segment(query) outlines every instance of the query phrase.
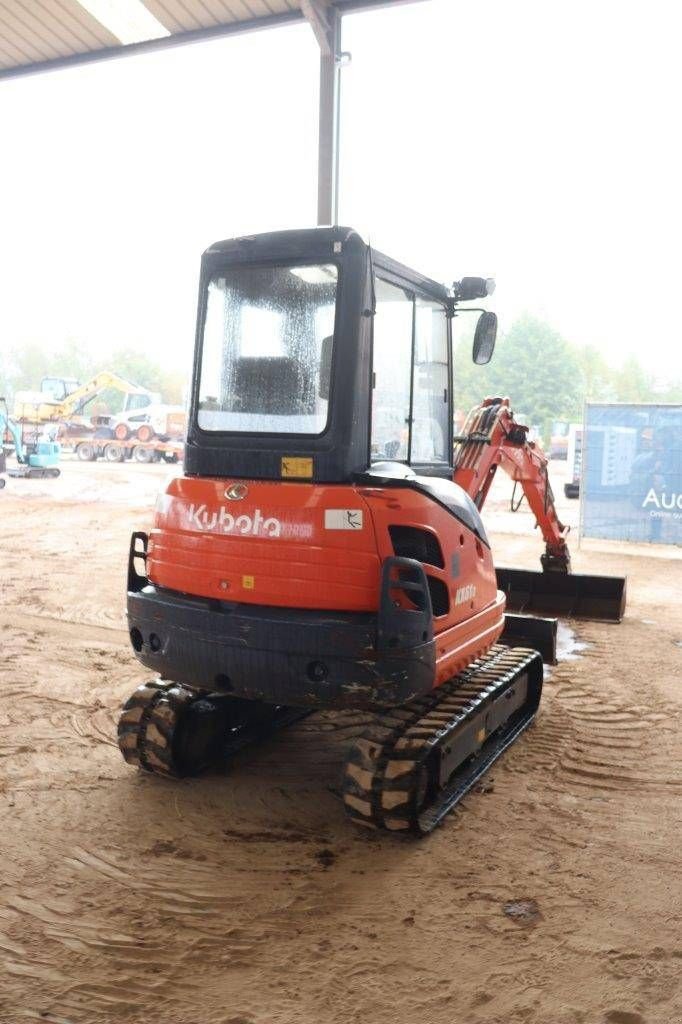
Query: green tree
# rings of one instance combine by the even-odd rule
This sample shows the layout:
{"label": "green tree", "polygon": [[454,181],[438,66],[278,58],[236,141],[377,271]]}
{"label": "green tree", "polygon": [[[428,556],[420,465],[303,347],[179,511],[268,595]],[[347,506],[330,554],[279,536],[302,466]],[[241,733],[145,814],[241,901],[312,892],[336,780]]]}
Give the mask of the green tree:
{"label": "green tree", "polygon": [[[72,378],[84,383],[100,371],[107,370],[125,378],[131,382],[161,394],[163,403],[182,404],[185,399],[189,375],[178,371],[167,371],[160,363],[139,350],[127,347],[114,350],[106,359],[100,358],[85,344],[75,339],[70,339],[55,350],[44,344],[36,341],[12,347],[2,353],[0,361],[0,395],[5,395],[10,403],[16,390],[39,390],[42,379],[46,376]],[[123,399],[117,391],[106,391],[99,400],[113,412],[120,411]]]}
{"label": "green tree", "polygon": [[70,378],[85,381],[96,372],[95,362],[86,345],[74,339],[70,339],[60,348],[55,351],[45,344],[37,341],[27,343],[10,348],[3,359],[0,375],[0,381],[10,396],[17,390],[39,390],[42,379],[47,376]]}
{"label": "green tree", "polygon": [[7,390],[11,393],[19,389],[39,389],[41,379],[50,372],[51,358],[50,354],[43,345],[38,342],[30,342],[23,345],[10,348],[7,353],[5,374]]}
{"label": "green tree", "polygon": [[165,404],[181,404],[185,398],[188,376],[178,371],[168,371],[154,359],[136,349],[122,348],[114,351],[104,367],[98,367],[118,374],[135,384],[160,393]]}
{"label": "green tree", "polygon": [[616,400],[620,402],[634,402],[661,401],[661,395],[655,393],[653,376],[646,372],[635,356],[629,356],[618,370],[613,372],[613,380],[616,393]]}
{"label": "green tree", "polygon": [[93,376],[99,368],[98,361],[87,345],[75,339],[68,339],[62,347],[56,350],[50,361],[49,376],[72,378],[84,382]]}
{"label": "green tree", "polygon": [[553,420],[575,420],[580,418],[583,392],[583,380],[575,349],[551,326],[535,316],[524,314],[500,337],[491,363],[486,367],[472,366],[468,340],[458,343],[455,355],[455,403],[457,408],[470,408],[487,395],[509,396],[513,408],[520,412],[526,422],[540,427],[544,437],[548,437]]}
{"label": "green tree", "polygon": [[614,401],[616,397],[616,390],[613,379],[613,370],[606,362],[599,349],[591,344],[576,349],[576,357],[580,371],[582,384],[582,398],[586,401]]}

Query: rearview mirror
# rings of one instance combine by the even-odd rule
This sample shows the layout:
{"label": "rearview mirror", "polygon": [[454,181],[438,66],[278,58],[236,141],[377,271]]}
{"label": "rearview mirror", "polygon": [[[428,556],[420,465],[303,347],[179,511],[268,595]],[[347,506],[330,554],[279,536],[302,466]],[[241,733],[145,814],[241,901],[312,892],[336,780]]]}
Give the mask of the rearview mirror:
{"label": "rearview mirror", "polygon": [[494,312],[486,311],[481,314],[478,320],[475,331],[472,354],[473,362],[477,365],[484,365],[490,362],[494,350],[497,332],[497,316]]}

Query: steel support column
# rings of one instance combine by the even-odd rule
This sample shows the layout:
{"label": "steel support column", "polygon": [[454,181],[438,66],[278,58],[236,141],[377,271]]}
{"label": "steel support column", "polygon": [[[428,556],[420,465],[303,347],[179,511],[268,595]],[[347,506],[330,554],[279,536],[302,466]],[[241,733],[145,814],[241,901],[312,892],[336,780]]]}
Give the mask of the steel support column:
{"label": "steel support column", "polygon": [[341,14],[329,0],[301,0],[301,10],[311,25],[320,47],[320,76],[318,162],[318,203],[317,220],[320,225],[336,224],[338,220],[340,103],[340,70],[342,61],[341,46]]}

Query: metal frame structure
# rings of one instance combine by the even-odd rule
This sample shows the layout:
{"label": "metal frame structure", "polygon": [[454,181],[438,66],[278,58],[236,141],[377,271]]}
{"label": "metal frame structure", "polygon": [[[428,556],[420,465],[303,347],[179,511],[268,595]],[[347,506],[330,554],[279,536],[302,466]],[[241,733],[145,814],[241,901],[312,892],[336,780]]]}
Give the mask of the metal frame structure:
{"label": "metal frame structure", "polygon": [[318,149],[318,206],[317,221],[319,225],[338,224],[340,114],[340,73],[344,56],[341,51],[341,15],[338,9],[326,0],[301,0],[301,10],[311,25],[320,49],[319,124]]}
{"label": "metal frame structure", "polygon": [[320,225],[336,224],[338,220],[340,91],[341,68],[350,55],[341,51],[341,30],[343,14],[395,6],[399,4],[419,2],[424,0],[299,0],[299,9],[238,21],[234,21],[190,31],[174,32],[167,36],[119,46],[107,46],[52,59],[11,66],[0,70],[0,80],[130,55],[147,53],[176,46],[295,23],[305,20],[311,25],[320,49],[320,70],[317,221]]}

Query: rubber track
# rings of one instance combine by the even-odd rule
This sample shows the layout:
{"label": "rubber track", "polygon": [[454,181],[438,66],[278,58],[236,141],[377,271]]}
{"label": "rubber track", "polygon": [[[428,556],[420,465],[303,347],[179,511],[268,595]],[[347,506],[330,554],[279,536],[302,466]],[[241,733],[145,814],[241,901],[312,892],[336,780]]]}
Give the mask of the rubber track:
{"label": "rubber track", "polygon": [[123,706],[118,725],[118,743],[122,754],[127,763],[158,775],[169,777],[180,777],[183,773],[173,756],[173,737],[183,713],[192,702],[204,696],[208,691],[192,691],[175,683],[158,680],[148,682],[138,687]]}
{"label": "rubber track", "polygon": [[[464,671],[426,696],[387,713],[354,744],[346,765],[342,789],[344,802],[351,820],[365,827],[425,835],[435,827],[500,755],[532,721],[537,710],[542,686],[542,658],[530,648],[508,648],[496,644],[488,654],[474,662]],[[528,672],[528,696],[526,702],[496,733],[488,737],[478,753],[456,769],[443,787],[437,784],[439,753],[493,700],[501,696],[524,672]]]}
{"label": "rubber track", "polygon": [[[127,763],[152,773],[172,778],[177,778],[198,773],[191,761],[179,760],[175,752],[178,746],[174,743],[179,725],[193,727],[186,717],[191,705],[213,695],[207,690],[194,690],[169,681],[153,680],[140,686],[123,706],[118,725],[118,745]],[[237,715],[231,728],[229,719],[225,723],[225,734],[219,750],[210,763],[224,763],[240,750],[269,738],[277,731],[302,719],[311,713],[310,709],[272,706],[269,717],[264,715],[257,709],[253,720]],[[202,770],[209,762],[204,762],[198,770]]]}

